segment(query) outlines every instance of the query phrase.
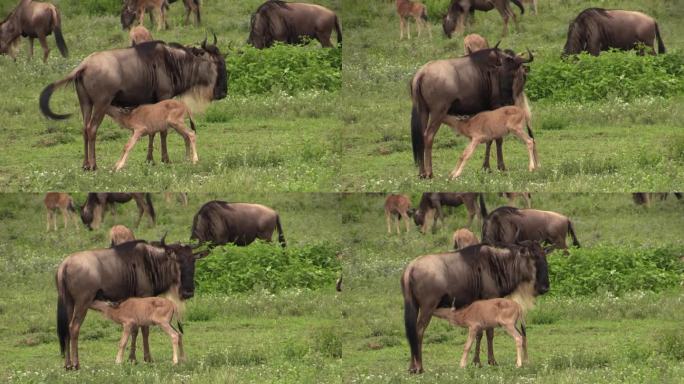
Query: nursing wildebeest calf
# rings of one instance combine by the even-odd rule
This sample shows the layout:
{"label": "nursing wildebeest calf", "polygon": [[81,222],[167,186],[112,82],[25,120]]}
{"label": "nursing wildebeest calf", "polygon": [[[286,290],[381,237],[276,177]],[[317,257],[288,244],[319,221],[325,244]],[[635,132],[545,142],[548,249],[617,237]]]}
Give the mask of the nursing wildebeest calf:
{"label": "nursing wildebeest calf", "polygon": [[414,214],[414,221],[416,225],[421,227],[421,232],[425,233],[430,225],[430,218],[432,218],[433,231],[436,227],[437,221],[441,220],[444,225],[444,213],[441,206],[446,206],[457,207],[463,204],[467,211],[468,222],[466,226],[469,227],[472,223],[473,217],[478,216],[481,220],[477,206],[477,193],[430,192],[425,192],[421,197],[418,208]]}
{"label": "nursing wildebeest calf", "polygon": [[[525,59],[508,51],[504,52],[495,47],[481,50],[460,58],[432,61],[422,66],[413,77],[411,84],[411,93],[413,105],[411,116],[411,132],[414,161],[419,167],[419,177],[432,178],[432,147],[434,138],[438,130],[448,115],[473,115],[483,111],[491,110],[507,105],[515,105],[526,111],[529,117],[529,108],[524,91],[524,86],[528,69],[523,64],[531,62],[533,57]],[[501,148],[503,139],[496,140],[499,169],[504,169]],[[491,142],[487,142],[483,168],[489,169],[489,156]]]}
{"label": "nursing wildebeest calf", "polygon": [[504,23],[502,36],[506,37],[508,33],[508,19],[512,17],[517,31],[519,31],[517,18],[510,5],[509,2],[513,2],[521,10],[521,15],[524,14],[524,9],[519,0],[452,0],[447,13],[443,19],[443,31],[449,39],[455,30],[459,33],[464,29],[466,19],[470,16],[472,19],[475,10],[486,12],[496,8],[502,18]]}
{"label": "nursing wildebeest calf", "polygon": [[207,45],[205,39],[200,48],[184,47],[175,43],[167,44],[160,41],[144,42],[133,47],[97,52],[90,55],[66,77],[47,86],[40,95],[40,109],[45,116],[52,119],[67,119],[70,115],[55,114],[50,110],[49,101],[54,89],[74,82],[79,100],[84,123],[84,170],[96,170],[95,146],[97,130],[102,121],[109,106],[122,107],[134,107],[144,104],[152,104],[181,95],[191,96],[206,102],[225,98],[227,94],[227,77],[225,59],[216,46],[216,36],[214,36],[214,45]]}
{"label": "nursing wildebeest calf", "polygon": [[30,0],[22,0],[14,10],[0,24],[0,53],[8,54],[14,59],[16,55],[15,48],[19,41],[19,37],[29,37],[29,58],[33,58],[33,51],[34,39],[38,38],[44,52],[43,61],[47,62],[50,49],[48,47],[46,37],[54,32],[56,44],[62,56],[67,58],[68,52],[61,30],[61,17],[59,12],[53,4],[33,2]]}
{"label": "nursing wildebeest calf", "polygon": [[90,230],[98,228],[104,217],[105,208],[109,205],[113,213],[114,203],[126,203],[131,200],[135,200],[139,213],[138,218],[135,224],[136,229],[139,226],[142,216],[146,214],[149,218],[153,226],[155,225],[156,217],[150,193],[89,193],[85,203],[81,208],[81,217],[82,221]]}
{"label": "nursing wildebeest calf", "polygon": [[[96,300],[121,301],[131,297],[144,297],[153,296],[168,292],[183,300],[191,298],[194,294],[194,279],[195,263],[197,259],[206,256],[207,252],[194,253],[190,246],[179,244],[165,244],[163,237],[159,243],[148,243],[144,241],[127,242],[111,248],[82,251],[70,255],[59,265],[56,276],[56,284],[58,292],[57,319],[57,329],[61,350],[65,357],[65,369],[79,369],[78,340],[81,325],[92,302]],[[142,327],[144,344],[147,348],[146,336],[148,331],[147,327]],[[150,361],[149,352],[146,347],[146,361]],[[133,359],[134,348],[132,346],[131,353]],[[135,341],[135,331],[133,337]]]}
{"label": "nursing wildebeest calf", "polygon": [[278,0],[268,0],[259,7],[252,16],[250,24],[250,31],[248,43],[259,49],[271,47],[277,40],[288,44],[302,44],[302,37],[316,38],[323,47],[332,47],[331,38],[333,27],[336,31],[338,44],[342,42],[342,34],[338,17],[333,11],[319,5],[304,3],[290,3]]}
{"label": "nursing wildebeest calf", "polygon": [[[576,54],[585,51],[595,56],[599,55],[600,51],[604,51],[614,48],[622,50],[630,50],[638,48],[639,43],[651,48],[655,55],[655,43],[657,39],[658,53],[665,53],[666,49],[661,38],[657,22],[651,17],[641,12],[620,10],[609,10],[598,8],[591,8],[583,10],[571,23],[568,30],[567,39],[562,55]],[[639,52],[643,54],[643,48]]]}
{"label": "nursing wildebeest calf", "polygon": [[[474,245],[451,253],[431,254],[418,257],[407,266],[402,275],[401,283],[404,300],[404,315],[406,335],[411,349],[410,373],[423,373],[422,354],[423,335],[433,315],[447,319],[452,307],[458,309],[466,306],[478,300],[502,297],[515,293],[535,296],[546,293],[549,289],[548,265],[545,252],[537,242],[523,242],[518,245],[509,244],[496,247],[483,244]],[[488,330],[488,341],[494,334]]]}
{"label": "nursing wildebeest calf", "polygon": [[208,242],[213,245],[218,245],[232,243],[242,247],[248,245],[258,238],[270,243],[274,231],[278,230],[278,240],[282,247],[287,246],[284,236],[278,212],[270,208],[259,204],[239,203],[231,203],[215,200],[204,204],[194,217],[190,239],[198,239],[201,243]]}
{"label": "nursing wildebeest calf", "polygon": [[556,212],[531,209],[520,209],[513,207],[500,207],[487,214],[482,195],[480,199],[481,213],[483,218],[482,233],[482,241],[489,243],[512,243],[517,241],[530,240],[553,244],[553,248],[567,249],[566,236],[571,235],[574,246],[581,247],[575,234],[572,222],[569,218]]}

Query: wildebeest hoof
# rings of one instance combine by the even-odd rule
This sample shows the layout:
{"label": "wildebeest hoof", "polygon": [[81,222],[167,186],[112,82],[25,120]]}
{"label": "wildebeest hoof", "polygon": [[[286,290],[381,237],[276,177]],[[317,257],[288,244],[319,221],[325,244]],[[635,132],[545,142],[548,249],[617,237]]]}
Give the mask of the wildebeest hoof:
{"label": "wildebeest hoof", "polygon": [[151,356],[147,356],[149,357],[145,357],[144,360],[144,361],[148,363],[152,363],[153,362],[153,358],[152,360]]}
{"label": "wildebeest hoof", "polygon": [[418,369],[414,367],[413,368],[409,368],[409,373],[414,374],[421,374],[423,373],[423,369],[422,368]]}
{"label": "wildebeest hoof", "polygon": [[493,366],[497,366],[499,364],[494,360],[490,360],[489,359],[488,364]]}

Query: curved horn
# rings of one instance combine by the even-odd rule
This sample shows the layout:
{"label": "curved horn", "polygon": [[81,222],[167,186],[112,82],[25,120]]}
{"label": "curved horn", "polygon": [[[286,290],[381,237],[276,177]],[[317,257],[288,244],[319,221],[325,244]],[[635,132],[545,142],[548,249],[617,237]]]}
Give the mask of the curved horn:
{"label": "curved horn", "polygon": [[163,246],[167,245],[165,243],[165,239],[168,233],[168,231],[166,231],[162,237],[161,236],[160,243]]}
{"label": "curved horn", "polygon": [[495,45],[493,48],[496,49],[498,49],[499,43],[500,45],[501,40],[499,40]]}
{"label": "curved horn", "polygon": [[522,63],[531,63],[534,59],[534,57],[532,53],[529,49],[530,48],[526,48],[528,55],[528,59],[522,61]]}
{"label": "curved horn", "polygon": [[215,33],[216,32],[212,32],[213,36],[213,45],[216,46],[217,42],[217,37]]}
{"label": "curved horn", "polygon": [[201,44],[201,46],[203,49],[206,48],[207,36],[206,32],[205,34],[205,38]]}

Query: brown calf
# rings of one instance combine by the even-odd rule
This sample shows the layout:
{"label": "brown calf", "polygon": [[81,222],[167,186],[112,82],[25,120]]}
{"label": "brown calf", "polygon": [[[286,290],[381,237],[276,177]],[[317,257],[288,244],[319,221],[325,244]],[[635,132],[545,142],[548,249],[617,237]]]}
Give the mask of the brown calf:
{"label": "brown calf", "polygon": [[431,38],[431,31],[430,26],[427,22],[427,7],[418,1],[404,0],[396,0],[396,9],[400,19],[400,40],[403,39],[404,28],[407,31],[408,39],[411,39],[410,30],[410,25],[407,20],[411,17],[413,17],[416,23],[416,27],[418,31],[418,36],[420,36],[422,28],[427,29],[429,35]]}
{"label": "brown calf", "polygon": [[134,46],[143,42],[150,41],[154,40],[151,34],[144,26],[140,25],[141,26],[136,26],[132,28],[129,32],[129,37],[131,41],[131,46]]}
{"label": "brown calf", "polygon": [[469,55],[474,52],[484,49],[489,48],[487,40],[483,37],[478,34],[469,34],[464,37],[464,54]]}
{"label": "brown calf", "polygon": [[168,25],[166,21],[166,15],[165,13],[168,6],[167,0],[125,0],[124,3],[121,15],[121,21],[123,29],[125,29],[131,26],[136,17],[140,26],[144,25],[144,20],[145,10],[151,13],[151,18],[153,14],[157,27],[157,31],[161,31],[162,25],[168,30]]}
{"label": "brown calf", "polygon": [[[154,136],[158,131],[161,135],[162,149],[162,162],[169,162],[166,144],[166,137],[169,127],[173,128],[184,138],[186,147],[186,156],[194,165],[198,160],[195,143],[195,125],[190,110],[185,104],[177,100],[170,99],[153,104],[143,105],[132,110],[109,106],[106,113],[122,127],[133,131],[132,135],[125,147],[122,156],[115,166],[115,171],[119,170],[125,165],[128,155],[141,136],[146,135],[150,136],[148,147],[148,161],[152,161],[152,156]],[[192,131],[188,129],[184,122],[186,116],[189,120]]]}
{"label": "brown calf", "polygon": [[404,220],[407,234],[410,230],[409,218],[413,213],[411,210],[411,202],[408,196],[391,194],[386,198],[385,205],[385,212],[388,234],[392,234],[391,227],[392,216],[396,216],[396,225],[397,233],[400,234],[399,221],[403,218]]}
{"label": "brown calf", "polygon": [[110,230],[109,235],[111,243],[110,244],[111,247],[127,242],[136,240],[132,230],[123,225],[114,225]]}
{"label": "brown calf", "polygon": [[[526,333],[523,308],[513,300],[501,298],[476,301],[464,308],[458,309],[439,308],[434,314],[449,321],[452,325],[467,328],[469,332],[460,363],[460,368],[465,368],[467,361],[467,356],[477,335],[485,330],[501,326],[514,338],[516,345],[516,366],[521,367],[522,363],[528,361]],[[520,322],[520,330],[515,326]]]}
{"label": "brown calf", "polygon": [[473,232],[465,228],[460,228],[453,233],[452,238],[452,244],[455,250],[464,248],[471,245],[478,244],[479,241]]}
{"label": "brown calf", "polygon": [[[171,300],[159,297],[147,297],[143,298],[130,298],[118,304],[96,300],[91,303],[90,308],[99,311],[107,318],[123,326],[123,333],[119,343],[119,347],[116,359],[117,364],[122,363],[124,351],[129,338],[132,332],[139,327],[146,327],[152,325],[159,325],[165,333],[171,337],[173,349],[173,365],[178,364],[179,360],[179,352],[181,360],[185,360],[182,341],[182,326],[179,320],[179,316],[177,307]],[[179,332],[170,324],[175,316],[179,330]]]}
{"label": "brown calf", "polygon": [[47,210],[47,231],[50,231],[50,224],[52,220],[54,230],[57,231],[56,214],[58,208],[61,212],[63,217],[65,230],[68,226],[68,217],[72,217],[74,225],[77,229],[79,228],[78,219],[73,201],[70,195],[66,193],[48,192],[44,199],[44,203]]}

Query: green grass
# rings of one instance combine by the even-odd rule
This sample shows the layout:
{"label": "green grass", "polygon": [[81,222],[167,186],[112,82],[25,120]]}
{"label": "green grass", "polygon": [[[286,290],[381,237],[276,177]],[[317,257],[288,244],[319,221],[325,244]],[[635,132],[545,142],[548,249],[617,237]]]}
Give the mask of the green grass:
{"label": "green grass", "polygon": [[[620,93],[601,100],[581,103],[578,99],[544,99],[532,102],[533,128],[538,147],[541,168],[533,173],[527,171],[527,156],[524,146],[514,139],[506,139],[504,151],[508,171],[487,173],[480,170],[485,148],[478,148],[458,180],[448,181],[448,176],[467,144],[467,139],[456,136],[444,125],[436,136],[433,152],[434,179],[426,181],[418,178],[411,151],[410,124],[411,101],[408,90],[409,81],[418,68],[429,60],[462,56],[462,36],[448,40],[443,35],[438,15],[431,13],[433,39],[427,37],[399,40],[397,19],[392,2],[345,1],[343,15],[348,30],[343,55],[343,83],[344,159],[342,163],[342,177],[336,185],[338,190],[373,191],[410,191],[454,189],[476,191],[524,190],[558,192],[604,192],[678,189],[684,182],[681,152],[684,135],[678,127],[683,114],[681,94],[664,98],[653,96],[638,97],[628,101]],[[568,23],[581,9],[598,5],[586,0],[554,1],[540,3],[539,17],[527,13],[520,19],[521,33],[516,33],[512,27],[509,36],[502,39],[500,46],[522,52],[528,46],[536,55],[528,79],[537,89],[558,87],[551,70],[534,70],[555,65],[560,71],[564,66],[557,64],[566,36]],[[668,51],[679,52],[683,43],[682,10],[671,1],[610,1],[601,2],[600,7],[642,10],[657,19]],[[502,21],[497,12],[478,13],[471,32],[482,34],[493,44],[500,39]],[[640,68],[635,60],[625,60],[625,67]],[[443,2],[427,1],[431,7],[438,7]],[[540,84],[536,74],[551,84]],[[654,85],[640,81],[645,90]],[[590,77],[582,82],[604,81]],[[579,73],[567,75],[582,77]]]}
{"label": "green grass", "polygon": [[[173,132],[169,136],[170,165],[149,165],[145,163],[146,139],[138,143],[122,172],[114,174],[112,170],[130,134],[107,118],[98,130],[97,145],[98,172],[82,172],[81,167],[83,158],[82,123],[74,87],[67,87],[53,94],[51,107],[60,113],[75,113],[70,119],[62,122],[48,121],[38,111],[38,96],[46,85],[63,77],[88,55],[95,51],[128,46],[128,34],[120,28],[118,13],[106,14],[93,8],[94,16],[78,9],[78,3],[63,0],[62,15],[64,36],[71,55],[66,60],[58,55],[52,36],[47,40],[52,50],[48,63],[44,65],[39,57],[27,62],[27,42],[22,41],[16,62],[5,56],[0,56],[3,92],[0,98],[0,118],[3,122],[0,139],[6,146],[0,157],[0,191],[89,190],[142,190],[231,191],[248,189],[254,191],[329,191],[337,176],[340,159],[337,149],[342,125],[336,114],[339,97],[339,48],[323,54],[317,42],[305,47],[279,47],[282,58],[270,66],[258,64],[259,57],[247,48],[250,57],[246,58],[239,52],[246,47],[250,16],[262,0],[222,1],[203,2],[203,26],[182,26],[184,11],[182,2],[171,5],[169,21],[171,29],[159,32],[150,28],[154,37],[162,40],[198,45],[209,31],[217,32],[219,49],[228,53],[229,68],[238,70],[234,87],[229,83],[228,98],[212,103],[206,113],[197,115],[197,148],[200,162],[194,166],[185,160],[182,138]],[[327,60],[338,66],[325,69],[325,75],[318,74],[319,67]],[[16,2],[2,0],[0,8],[8,12]],[[340,10],[339,0],[320,2],[333,9]]]}

